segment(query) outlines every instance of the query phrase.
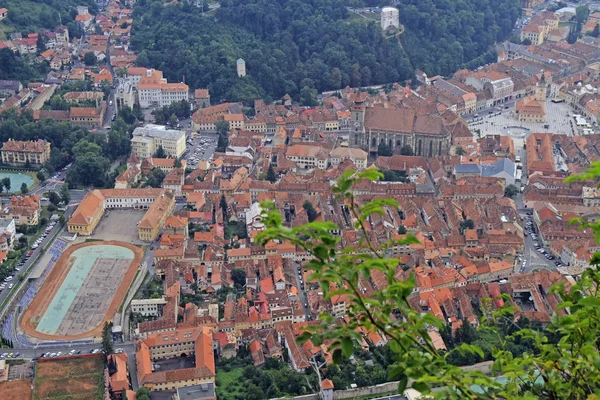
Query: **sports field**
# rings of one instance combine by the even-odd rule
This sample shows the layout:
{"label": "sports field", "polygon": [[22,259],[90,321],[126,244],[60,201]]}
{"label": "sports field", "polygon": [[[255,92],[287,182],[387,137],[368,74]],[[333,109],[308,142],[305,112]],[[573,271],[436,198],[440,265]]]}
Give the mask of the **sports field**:
{"label": "sports field", "polygon": [[58,261],[22,319],[22,327],[31,336],[56,339],[71,339],[97,335],[104,322],[111,319],[123,300],[142,258],[142,252],[138,247],[120,242],[92,242],[81,244],[68,248]]}

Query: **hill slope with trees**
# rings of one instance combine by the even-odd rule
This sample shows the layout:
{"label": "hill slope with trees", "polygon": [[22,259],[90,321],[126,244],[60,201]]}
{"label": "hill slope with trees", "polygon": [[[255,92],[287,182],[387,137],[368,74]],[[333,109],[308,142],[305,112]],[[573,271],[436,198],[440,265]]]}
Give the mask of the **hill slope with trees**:
{"label": "hill slope with trees", "polygon": [[[507,37],[519,13],[519,0],[424,0],[406,0],[401,7],[401,21],[407,28],[400,41],[396,38],[385,39],[377,21],[361,18],[347,10],[347,2],[336,0],[228,0],[221,2],[221,7],[203,15],[200,9],[186,2],[165,6],[162,0],[139,0],[134,10],[132,44],[138,53],[138,65],[162,69],[170,81],[186,81],[192,88],[210,87],[212,98],[248,101],[258,97],[277,99],[287,93],[308,104],[316,92],[339,89],[348,86],[360,86],[403,81],[414,77],[414,68],[420,68],[429,73],[449,73],[487,52],[492,44]],[[241,79],[236,76],[235,60],[242,58],[246,61],[247,76]]]}
{"label": "hill slope with trees", "polygon": [[75,28],[74,19],[77,14],[76,9],[77,6],[87,6],[91,14],[97,14],[97,6],[94,0],[0,0],[0,8],[4,7],[9,10],[8,17],[2,21],[6,31],[16,31],[24,33],[35,33],[42,29],[47,29],[52,30],[61,23],[68,26]]}

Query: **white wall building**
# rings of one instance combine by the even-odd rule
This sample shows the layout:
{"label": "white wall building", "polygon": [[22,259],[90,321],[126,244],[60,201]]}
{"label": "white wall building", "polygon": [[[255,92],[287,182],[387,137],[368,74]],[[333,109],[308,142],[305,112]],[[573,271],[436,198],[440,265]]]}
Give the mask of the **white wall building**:
{"label": "white wall building", "polygon": [[150,299],[132,300],[130,304],[131,304],[131,311],[145,316],[153,316],[157,317],[162,315],[162,310],[164,306],[167,302],[164,296],[158,299]]}

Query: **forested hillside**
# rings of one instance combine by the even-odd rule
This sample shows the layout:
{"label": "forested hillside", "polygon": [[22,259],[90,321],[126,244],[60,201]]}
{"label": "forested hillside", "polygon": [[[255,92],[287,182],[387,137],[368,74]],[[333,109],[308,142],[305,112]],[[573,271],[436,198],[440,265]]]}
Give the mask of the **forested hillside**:
{"label": "forested hillside", "polygon": [[97,8],[94,0],[0,0],[0,8],[4,7],[9,10],[8,18],[2,22],[4,30],[8,33],[12,31],[16,31],[25,33],[36,32],[42,29],[53,29],[61,22],[66,25],[73,21],[76,15],[76,6],[88,6],[91,13],[96,14]]}
{"label": "forested hillside", "polygon": [[[431,73],[450,73],[463,64],[485,53],[494,42],[506,38],[518,14],[518,0],[405,0],[401,8],[401,20],[408,30],[402,37],[404,48],[396,38],[385,39],[377,21],[367,20],[349,12],[346,8],[348,2],[340,0],[224,0],[219,9],[203,16],[198,8],[187,3],[164,6],[162,0],[139,0],[134,10],[133,46],[139,54],[137,65],[160,68],[172,82],[184,80],[193,88],[209,87],[214,100],[250,100],[257,97],[277,99],[287,93],[309,104],[317,91],[332,90],[348,86],[363,86],[412,79],[416,67]],[[235,60],[239,58],[245,59],[248,76],[242,79],[236,77]]]}
{"label": "forested hillside", "polygon": [[[429,74],[450,74],[466,64],[471,68],[484,63],[495,61],[493,54],[491,59],[484,60],[485,54],[495,42],[499,42],[508,38],[521,11],[519,0],[402,0],[399,6],[401,23],[407,28],[401,39],[413,65]],[[476,59],[483,55],[481,60]]]}

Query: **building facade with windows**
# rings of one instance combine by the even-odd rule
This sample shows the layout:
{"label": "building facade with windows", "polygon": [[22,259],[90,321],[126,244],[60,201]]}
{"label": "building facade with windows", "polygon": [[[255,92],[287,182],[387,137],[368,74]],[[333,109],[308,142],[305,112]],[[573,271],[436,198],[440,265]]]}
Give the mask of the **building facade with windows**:
{"label": "building facade with windows", "polygon": [[145,126],[136,128],[133,132],[133,136],[131,140],[132,150],[141,159],[152,157],[161,145],[168,157],[179,158],[186,151],[186,135],[184,131],[168,129],[164,126],[151,124]]}
{"label": "building facade with windows", "polygon": [[0,150],[0,154],[2,163],[17,166],[23,166],[27,164],[34,166],[41,166],[49,160],[50,154],[50,143],[44,140],[30,141],[15,141],[11,139],[5,142]]}

